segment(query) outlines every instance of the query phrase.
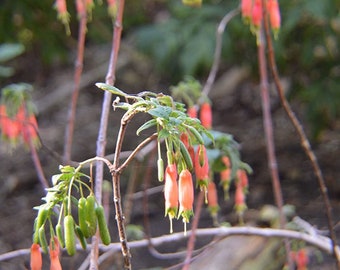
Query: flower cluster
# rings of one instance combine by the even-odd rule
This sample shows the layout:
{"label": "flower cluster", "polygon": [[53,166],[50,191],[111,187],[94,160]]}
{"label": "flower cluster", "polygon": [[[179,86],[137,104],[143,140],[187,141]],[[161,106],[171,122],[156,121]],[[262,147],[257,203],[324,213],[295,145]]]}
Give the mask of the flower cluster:
{"label": "flower cluster", "polygon": [[38,135],[38,126],[36,118],[33,112],[29,112],[25,103],[21,104],[16,111],[11,109],[5,102],[0,105],[0,129],[2,134],[2,138],[5,142],[9,143],[10,147],[14,147],[18,145],[18,143],[23,142],[26,147],[29,148],[31,144],[36,147],[40,147],[40,141]]}
{"label": "flower cluster", "polygon": [[[257,31],[260,27],[262,22],[263,16],[263,5],[262,0],[241,0],[241,8],[242,16],[246,23],[249,23],[253,32],[257,33]],[[265,1],[271,27],[275,35],[277,34],[281,26],[281,19],[279,7],[278,0],[267,0]]]}
{"label": "flower cluster", "polygon": [[[194,181],[196,187],[205,193],[205,201],[215,224],[217,224],[217,214],[219,209],[218,200],[217,189],[213,179],[213,173],[215,170],[211,167],[215,159],[219,159],[222,164],[223,168],[220,172],[221,176],[221,184],[224,188],[225,194],[228,194],[230,184],[232,179],[235,179],[236,190],[235,201],[235,210],[241,216],[246,208],[245,197],[248,187],[248,179],[245,169],[238,169],[235,175],[233,176],[231,162],[228,156],[224,155],[222,157],[219,155],[209,161],[208,150],[200,134],[196,134],[196,129],[189,128],[180,134],[180,153],[172,152],[171,147],[167,147],[168,164],[165,169],[165,173],[157,173],[164,176],[164,181],[165,215],[169,217],[170,221],[170,232],[172,232],[172,219],[182,217],[184,224],[188,223],[193,215],[194,191]],[[190,118],[195,118],[199,115],[200,122],[205,129],[211,130],[212,124],[212,111],[210,102],[206,101],[201,104],[198,112],[196,105],[188,108],[187,113]],[[198,139],[193,142],[192,138]],[[228,144],[223,141],[223,145]],[[162,167],[158,165],[158,170]],[[185,161],[183,166],[182,160]],[[194,168],[190,169],[191,165]]]}
{"label": "flower cluster", "polygon": [[[58,15],[58,19],[64,24],[67,35],[70,35],[70,29],[69,25],[70,19],[70,15],[67,8],[67,4],[66,0],[56,0],[54,6],[56,10]],[[74,0],[77,14],[78,18],[85,16],[83,15],[87,15],[87,18],[91,19],[92,15],[92,10],[94,7],[94,1],[92,0]],[[116,16],[118,11],[118,2],[115,0],[107,0],[108,9],[108,13],[113,20]]]}

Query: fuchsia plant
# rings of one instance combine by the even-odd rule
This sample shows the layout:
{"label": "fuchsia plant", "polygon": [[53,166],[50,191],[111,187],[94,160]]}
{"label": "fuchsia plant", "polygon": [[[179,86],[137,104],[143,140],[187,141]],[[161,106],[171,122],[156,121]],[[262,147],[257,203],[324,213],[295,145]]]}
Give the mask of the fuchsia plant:
{"label": "fuchsia plant", "polygon": [[[146,91],[133,95],[114,87],[115,70],[120,41],[124,1],[108,0],[109,15],[115,20],[115,24],[111,58],[106,83],[96,83],[97,88],[105,91],[105,95],[99,136],[106,137],[107,119],[112,96],[114,100],[112,104],[114,110],[123,110],[124,114],[120,122],[113,163],[104,156],[103,144],[97,148],[97,156],[73,165],[60,165],[58,174],[52,176],[52,187],[45,183],[46,194],[43,204],[35,208],[38,212],[34,224],[33,243],[31,247],[31,269],[38,270],[42,268],[42,259],[41,252],[49,252],[51,269],[60,270],[61,247],[72,257],[77,251],[76,245],[77,240],[85,251],[91,242],[91,266],[95,270],[98,266],[99,237],[102,244],[107,246],[111,244],[111,237],[101,198],[103,174],[100,170],[100,166],[105,165],[111,175],[116,220],[123,258],[124,269],[132,269],[130,251],[127,239],[120,193],[120,176],[140,151],[149,144],[156,140],[158,180],[164,183],[164,210],[170,221],[170,233],[173,233],[173,218],[182,219],[186,234],[188,224],[192,221],[192,231],[188,243],[187,256],[182,269],[187,269],[194,249],[195,235],[204,197],[214,221],[214,225],[218,225],[219,198],[214,178],[218,174],[225,195],[224,199],[228,201],[231,184],[235,185],[234,207],[241,223],[243,223],[243,215],[247,208],[246,197],[249,191],[248,175],[253,171],[248,165],[241,161],[238,144],[231,135],[213,130],[213,104],[208,98],[211,85],[218,69],[213,68],[207,83],[203,89],[197,81],[189,79],[171,88],[171,95]],[[277,37],[281,22],[278,0],[241,0],[241,10],[243,18],[257,38],[264,123],[274,195],[280,212],[280,228],[285,229],[286,221],[282,211],[283,201],[276,163],[267,85],[268,81],[265,52],[264,33],[271,47],[270,28]],[[23,95],[15,110],[10,112],[7,99],[0,106],[0,126],[3,138],[14,146],[20,139],[33,151],[39,145],[38,126],[27,96]],[[149,119],[136,130],[136,136],[143,135],[145,130],[153,130],[152,134],[139,143],[124,161],[120,164],[123,141],[129,124],[137,114],[145,114]],[[92,1],[76,0],[75,4],[80,22],[80,31],[77,58],[82,65],[86,24],[94,4]],[[75,70],[75,86],[70,106],[69,127],[65,137],[66,144],[64,156],[64,161],[70,161],[74,116],[82,68],[78,66]],[[55,6],[59,17],[69,34],[69,16],[65,0],[57,0]],[[322,191],[324,186],[323,178],[310,147],[305,143],[306,152],[312,161],[319,177],[319,181]],[[294,261],[300,270],[307,265],[308,259],[303,251],[295,254]],[[271,49],[269,58],[276,85],[280,89]],[[330,227],[334,254],[339,264],[336,240],[332,226]],[[201,6],[202,0],[182,0],[183,4],[193,7]],[[332,221],[327,194],[324,192],[330,226]],[[303,142],[307,141],[299,125],[295,123]],[[92,164],[97,166],[96,180],[92,176]],[[88,176],[83,169],[91,166],[91,172]],[[286,241],[286,254],[291,254],[289,245]],[[290,256],[287,256],[288,266],[292,264]],[[232,17],[225,17],[224,26]],[[166,153],[166,161],[162,158],[163,149]],[[289,115],[293,114],[289,108],[285,107]],[[285,98],[281,97],[285,105]]]}

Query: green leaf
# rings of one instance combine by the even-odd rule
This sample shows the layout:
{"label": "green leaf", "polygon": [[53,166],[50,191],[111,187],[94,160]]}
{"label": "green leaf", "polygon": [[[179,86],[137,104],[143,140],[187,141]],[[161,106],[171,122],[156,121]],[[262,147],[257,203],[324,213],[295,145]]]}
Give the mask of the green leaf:
{"label": "green leaf", "polygon": [[145,130],[146,129],[150,128],[156,125],[157,124],[157,120],[156,119],[152,119],[150,120],[145,123],[140,127],[138,129],[136,132],[137,135],[139,135],[141,131]]}
{"label": "green leaf", "polygon": [[170,135],[169,131],[165,129],[163,129],[159,131],[158,134],[158,139],[161,139],[169,137]]}
{"label": "green leaf", "polygon": [[5,62],[16,57],[17,56],[23,53],[25,49],[23,45],[21,44],[4,44],[0,45],[0,62]]}
{"label": "green leaf", "polygon": [[115,95],[123,96],[123,97],[127,96],[127,94],[119,89],[111,85],[103,83],[96,83],[95,85],[99,88],[103,90],[108,91]]}
{"label": "green leaf", "polygon": [[63,174],[55,174],[57,175],[53,175],[51,181],[52,179],[52,182],[53,186],[57,185],[58,181],[62,178]]}
{"label": "green leaf", "polygon": [[158,107],[148,110],[148,112],[149,114],[155,117],[159,117],[165,119],[169,119],[170,115],[172,111],[173,110],[169,107],[161,106],[156,106]]}
{"label": "green leaf", "polygon": [[68,165],[64,166],[60,165],[59,168],[59,169],[63,174],[68,173],[73,173],[75,170],[75,168],[71,166]]}

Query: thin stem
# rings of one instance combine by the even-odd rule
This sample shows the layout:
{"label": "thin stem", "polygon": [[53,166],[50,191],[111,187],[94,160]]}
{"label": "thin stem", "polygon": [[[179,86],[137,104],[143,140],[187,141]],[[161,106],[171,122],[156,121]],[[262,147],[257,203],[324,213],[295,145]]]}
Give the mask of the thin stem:
{"label": "thin stem", "polygon": [[49,185],[44,173],[42,167],[37,151],[31,138],[28,131],[29,141],[29,146],[31,154],[32,159],[40,182],[43,188],[44,188],[44,192],[47,193],[46,189],[49,188]]}
{"label": "thin stem", "polygon": [[[117,62],[121,39],[122,25],[124,6],[125,2],[124,0],[120,0],[118,4],[118,12],[115,23],[113,29],[113,35],[111,53],[110,58],[109,65],[106,77],[106,83],[110,85],[115,85],[115,77]],[[111,103],[112,95],[109,91],[105,91],[104,96],[101,115],[100,124],[97,140],[97,147],[96,152],[97,156],[105,157],[105,152],[107,133],[108,122]],[[102,199],[102,194],[103,174],[104,176],[103,168],[103,164],[97,162],[96,170],[95,185],[95,196],[100,203]],[[93,270],[98,269],[97,263],[98,261],[98,248],[99,242],[98,237],[93,237],[92,241],[91,256],[91,260],[90,265],[93,266]]]}
{"label": "thin stem", "polygon": [[[279,177],[277,160],[276,159],[274,139],[273,132],[273,127],[270,108],[270,99],[268,87],[268,80],[266,60],[265,53],[265,42],[263,36],[263,27],[261,26],[259,30],[258,37],[258,57],[261,82],[261,96],[262,102],[261,102],[263,114],[263,122],[264,126],[267,150],[268,164],[271,175],[275,200],[279,213],[280,228],[283,229],[286,224],[286,218],[283,211],[283,202],[282,191]],[[286,238],[284,241],[287,261],[290,269],[292,269],[292,261],[290,255],[290,246],[289,242]]]}
{"label": "thin stem", "polygon": [[124,162],[117,170],[117,171],[121,171],[128,166],[128,165],[132,160],[138,153],[138,152],[148,144],[157,138],[157,133],[154,133],[139,144],[132,152],[129,156]]}
{"label": "thin stem", "polygon": [[80,15],[79,22],[78,42],[77,49],[77,56],[75,64],[74,83],[74,87],[68,114],[66,130],[65,131],[65,135],[64,154],[63,159],[64,163],[68,163],[71,159],[72,146],[74,129],[75,122],[76,108],[79,94],[80,90],[80,82],[83,69],[83,64],[85,41],[86,31],[87,17],[86,10]]}
{"label": "thin stem", "polygon": [[120,188],[120,175],[121,171],[118,170],[119,162],[119,156],[121,151],[123,140],[125,136],[126,129],[129,122],[135,114],[126,114],[122,118],[117,140],[116,145],[115,156],[112,168],[110,170],[112,176],[113,188],[113,200],[115,208],[116,215],[116,219],[121,246],[121,250],[123,255],[124,261],[124,269],[131,269],[131,256],[126,237],[126,236],[123,211],[122,210]]}
{"label": "thin stem", "polygon": [[224,32],[227,25],[233,17],[234,17],[239,13],[239,9],[234,9],[225,15],[219,24],[216,33],[216,44],[214,54],[214,61],[207,80],[202,91],[203,96],[208,96],[216,77],[221,57],[222,47],[222,37]]}
{"label": "thin stem", "polygon": [[334,222],[333,221],[332,208],[328,194],[328,192],[322,172],[317,159],[312,149],[309,141],[303,127],[296,116],[291,107],[285,96],[283,88],[281,83],[279,74],[277,68],[271,36],[269,27],[268,18],[265,21],[265,28],[266,38],[268,46],[268,53],[269,65],[271,72],[273,76],[274,82],[279,95],[281,103],[283,107],[294,127],[300,139],[300,143],[311,163],[318,182],[323,199],[324,203],[325,203],[328,226],[333,245],[333,253],[337,261],[337,266],[340,270],[340,259],[339,252],[337,244],[337,238],[333,226]]}
{"label": "thin stem", "polygon": [[265,133],[266,144],[267,148],[268,164],[271,175],[273,186],[273,190],[276,204],[278,207],[280,215],[280,227],[283,228],[285,224],[285,218],[282,210],[283,204],[283,200],[280,181],[279,178],[278,167],[275,152],[275,148],[273,132],[273,125],[271,116],[270,105],[270,98],[268,88],[268,82],[267,69],[265,55],[265,46],[262,34],[262,29],[259,30],[258,57],[260,76],[261,84],[260,82],[261,92],[262,105],[263,117],[263,122]]}
{"label": "thin stem", "polygon": [[189,269],[190,263],[195,246],[196,238],[196,231],[198,227],[198,223],[200,216],[204,199],[205,195],[205,191],[204,190],[200,191],[200,192],[196,202],[196,205],[194,213],[195,213],[194,220],[193,220],[191,233],[189,238],[186,251],[187,251],[186,257],[183,265],[182,270],[186,270]]}

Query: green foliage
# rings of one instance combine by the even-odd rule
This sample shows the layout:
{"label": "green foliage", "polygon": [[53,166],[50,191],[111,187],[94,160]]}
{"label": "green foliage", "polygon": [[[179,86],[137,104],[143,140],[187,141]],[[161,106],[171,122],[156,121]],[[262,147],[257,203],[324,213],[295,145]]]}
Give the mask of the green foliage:
{"label": "green foliage", "polygon": [[[169,7],[170,15],[169,19],[153,24],[142,27],[135,32],[135,37],[138,48],[153,58],[159,70],[165,72],[171,76],[175,76],[177,80],[184,75],[204,75],[209,69],[212,63],[215,44],[215,36],[217,23],[224,15],[227,10],[226,5],[222,4],[223,8],[218,5],[204,5],[199,9],[189,7],[182,5],[180,1],[170,1]],[[229,8],[238,3],[231,3],[227,0]]]}
{"label": "green foliage", "polygon": [[[23,53],[24,49],[25,49],[23,45],[22,44],[9,43],[0,45],[0,63],[2,63],[10,60]],[[9,77],[13,75],[14,73],[14,69],[10,67],[0,65],[0,77]]]}
{"label": "green foliage", "polygon": [[[323,129],[331,124],[340,114],[340,100],[334,86],[339,84],[340,80],[339,64],[340,60],[340,2],[336,0],[315,1],[303,0],[280,1],[283,25],[275,42],[275,52],[280,74],[291,79],[292,85],[291,97],[305,101],[307,117],[311,122],[314,139],[318,136]],[[215,34],[217,25],[224,15],[236,7],[239,1],[221,1],[211,3],[205,0],[200,10],[182,6],[179,1],[169,1],[169,18],[158,23],[140,28],[135,34],[137,48],[151,57],[155,62],[158,69],[174,81],[186,75],[197,77],[207,76],[208,72],[211,67],[215,45]],[[242,23],[240,14],[230,22],[224,34],[223,45],[223,57],[221,67],[247,64],[253,68],[254,76],[258,77],[256,46],[255,38],[250,32],[248,27]]]}

